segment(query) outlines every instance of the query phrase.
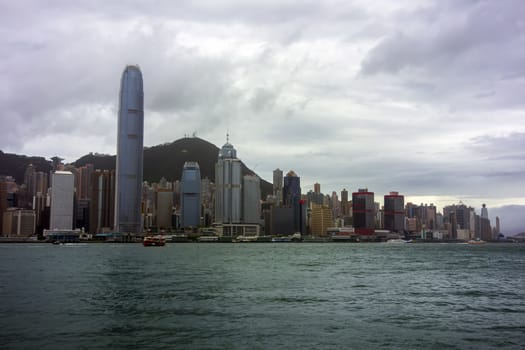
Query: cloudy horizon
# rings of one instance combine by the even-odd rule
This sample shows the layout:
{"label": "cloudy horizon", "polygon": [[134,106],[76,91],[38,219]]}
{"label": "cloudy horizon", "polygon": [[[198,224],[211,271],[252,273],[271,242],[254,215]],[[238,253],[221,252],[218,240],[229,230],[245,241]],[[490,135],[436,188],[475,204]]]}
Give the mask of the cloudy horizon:
{"label": "cloudy horizon", "polygon": [[251,2],[231,0],[208,2],[182,1],[159,1],[153,6],[148,1],[48,1],[29,1],[0,2],[0,71],[5,81],[0,86],[1,125],[0,148],[3,152],[51,157],[58,154],[69,163],[90,152],[115,154],[120,75],[127,64],[138,64],[143,72],[145,99],[145,147],[170,142],[192,133],[221,147],[228,131],[240,158],[263,178],[271,181],[274,168],[297,171],[304,193],[320,182],[324,193],[367,187],[378,195],[397,190],[415,203],[435,203],[440,207],[460,201],[479,209],[484,202],[491,208],[506,205],[525,205],[525,101],[522,97],[525,85],[525,3],[519,0],[487,1],[345,1],[279,1]]}

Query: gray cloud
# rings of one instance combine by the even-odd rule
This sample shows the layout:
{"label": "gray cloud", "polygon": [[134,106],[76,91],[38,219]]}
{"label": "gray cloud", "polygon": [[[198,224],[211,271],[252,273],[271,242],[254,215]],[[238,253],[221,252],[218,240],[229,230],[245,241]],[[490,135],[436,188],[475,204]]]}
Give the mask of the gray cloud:
{"label": "gray cloud", "polygon": [[0,73],[3,78],[0,88],[0,150],[49,156],[66,149],[68,162],[89,152],[115,153],[116,116],[120,75],[126,64],[139,64],[145,76],[145,142],[148,147],[194,133],[220,146],[228,130],[241,158],[269,180],[273,168],[294,169],[301,177],[305,187],[319,181],[327,191],[366,186],[379,193],[397,189],[408,195],[460,195],[466,198],[484,198],[498,204],[510,198],[525,204],[523,173],[524,146],[523,106],[525,42],[525,6],[519,1],[436,1],[395,3],[388,1],[371,4],[359,1],[285,1],[245,2],[230,0],[207,2],[181,1],[159,1],[154,4],[140,0],[127,2],[55,0],[50,2],[22,1],[0,3]]}

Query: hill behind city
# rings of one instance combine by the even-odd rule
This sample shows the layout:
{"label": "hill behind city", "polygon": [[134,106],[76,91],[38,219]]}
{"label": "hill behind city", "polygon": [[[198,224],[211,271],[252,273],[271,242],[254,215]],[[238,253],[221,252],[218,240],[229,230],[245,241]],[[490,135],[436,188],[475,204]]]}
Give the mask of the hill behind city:
{"label": "hill behind city", "polygon": [[[199,165],[202,178],[208,178],[214,181],[215,164],[218,158],[219,148],[212,143],[196,137],[186,137],[173,142],[144,148],[144,180],[150,182],[158,182],[163,176],[169,181],[174,181],[180,179],[184,163],[188,161],[196,161]],[[0,175],[12,175],[19,184],[23,183],[25,170],[29,164],[33,164],[37,171],[49,172],[51,168],[51,162],[42,157],[33,157],[4,153],[0,150]],[[111,170],[115,168],[116,156],[93,153],[89,153],[76,160],[72,165],[78,167],[91,163],[95,169]],[[272,192],[272,184],[261,178],[261,194],[263,199]],[[242,162],[242,175],[257,175]]]}

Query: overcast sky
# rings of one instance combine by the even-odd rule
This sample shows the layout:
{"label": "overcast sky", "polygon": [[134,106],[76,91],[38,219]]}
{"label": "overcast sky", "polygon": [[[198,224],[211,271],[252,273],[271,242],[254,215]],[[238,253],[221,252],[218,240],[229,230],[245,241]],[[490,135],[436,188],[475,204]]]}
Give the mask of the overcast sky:
{"label": "overcast sky", "polygon": [[227,130],[240,158],[263,178],[271,182],[273,169],[294,170],[301,178],[303,193],[311,189],[317,181],[324,193],[368,187],[379,198],[392,189],[401,192],[410,200],[441,205],[462,202],[479,209],[482,202],[493,208],[505,204],[525,204],[525,2],[520,0],[483,1],[465,0],[361,1],[225,0],[203,1],[0,1],[0,149],[6,152],[50,157],[58,154],[70,162],[89,152],[115,154],[119,82],[125,64],[139,64],[143,73],[145,94],[145,147],[170,142],[192,133],[219,146],[225,143]]}

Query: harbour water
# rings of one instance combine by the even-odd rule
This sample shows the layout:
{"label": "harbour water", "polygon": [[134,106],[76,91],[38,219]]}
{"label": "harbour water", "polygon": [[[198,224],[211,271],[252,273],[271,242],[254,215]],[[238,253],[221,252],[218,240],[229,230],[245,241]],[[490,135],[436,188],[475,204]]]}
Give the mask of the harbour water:
{"label": "harbour water", "polygon": [[160,248],[146,248],[138,244],[95,244],[54,246],[50,244],[0,244],[0,349],[13,349],[275,349],[517,349],[525,347],[525,244],[507,244],[463,245],[458,244],[170,244]]}

